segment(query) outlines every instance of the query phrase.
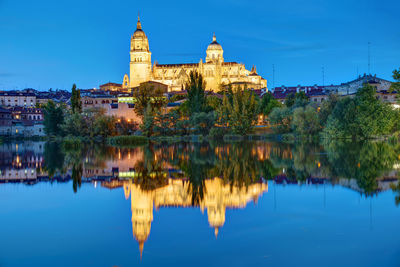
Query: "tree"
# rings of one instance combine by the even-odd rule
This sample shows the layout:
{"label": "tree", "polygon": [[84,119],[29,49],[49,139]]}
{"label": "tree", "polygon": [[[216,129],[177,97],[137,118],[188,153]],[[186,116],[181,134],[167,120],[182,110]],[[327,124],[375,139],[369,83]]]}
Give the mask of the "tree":
{"label": "tree", "polygon": [[280,102],[274,98],[272,94],[270,92],[266,92],[261,99],[258,104],[258,113],[267,116],[271,113],[272,109],[276,107],[280,107],[282,106]]}
{"label": "tree", "polygon": [[82,110],[81,99],[80,92],[79,88],[77,91],[76,86],[76,84],[73,84],[72,88],[71,103],[72,112],[75,113],[80,113]]}
{"label": "tree", "polygon": [[390,91],[395,91],[400,92],[400,68],[397,70],[393,70],[393,77],[392,75],[393,79],[397,82],[393,82],[390,88]]}
{"label": "tree", "polygon": [[326,126],[323,131],[324,135],[334,138],[344,138],[353,137],[359,134],[358,130],[359,128],[355,119],[357,115],[357,110],[355,100],[351,98],[347,97],[338,101],[336,105],[331,114],[330,114],[326,123]]}
{"label": "tree", "polygon": [[204,113],[206,112],[200,112],[198,113],[194,113],[191,118],[190,120],[192,125],[196,132],[203,135],[207,135],[212,127],[214,126],[215,122],[215,117],[214,112]]}
{"label": "tree", "polygon": [[209,107],[210,111],[213,110],[217,110],[220,105],[222,104],[222,100],[216,96],[208,96],[206,99],[207,106]]}
{"label": "tree", "polygon": [[219,117],[219,122],[224,125],[225,124],[229,125],[234,133],[244,135],[248,133],[252,128],[256,121],[257,117],[257,109],[255,97],[251,91],[247,89],[242,90],[239,86],[233,93],[231,97],[232,101],[229,101],[229,96],[225,95],[221,106],[217,113],[218,113]]}
{"label": "tree", "polygon": [[155,88],[154,86],[150,85],[144,83],[140,85],[138,89],[134,91],[133,95],[136,101],[135,104],[134,109],[137,115],[143,118],[146,109],[148,105],[151,105],[152,110],[160,109],[166,104],[166,100],[164,96],[164,93],[161,88]]}
{"label": "tree", "polygon": [[95,137],[96,136],[100,136],[104,138],[109,136],[113,136],[117,134],[116,125],[116,117],[112,116],[101,115],[96,118],[93,124],[93,129]]}
{"label": "tree", "polygon": [[65,135],[80,136],[88,136],[91,130],[93,129],[88,128],[88,124],[86,119],[84,115],[79,113],[72,113],[65,117],[64,122],[61,126],[62,131]]}
{"label": "tree", "polygon": [[64,121],[64,116],[63,109],[60,105],[56,105],[53,101],[50,100],[44,107],[43,114],[44,112],[44,130],[47,135],[60,135],[62,134],[61,127]]}
{"label": "tree", "polygon": [[288,95],[285,101],[285,105],[290,108],[290,107],[294,106],[298,107],[299,106],[304,106],[308,104],[309,100],[308,96],[306,95],[304,91],[299,91],[301,92],[292,93]]}
{"label": "tree", "polygon": [[272,127],[276,133],[286,133],[290,132],[291,128],[291,124],[293,116],[291,109],[287,107],[283,107],[279,108],[279,107],[273,109],[268,118],[269,122],[271,123]]}
{"label": "tree", "polygon": [[321,103],[320,108],[319,114],[319,118],[321,126],[325,127],[328,118],[329,116],[332,112],[338,101],[338,96],[334,94],[330,94],[327,100]]}
{"label": "tree", "polygon": [[295,131],[300,134],[305,135],[310,134],[308,135],[313,135],[319,132],[321,129],[320,121],[318,115],[317,110],[313,107],[309,105],[305,107],[299,107],[293,110],[293,118],[292,125]]}
{"label": "tree", "polygon": [[148,103],[143,115],[143,121],[141,125],[140,124],[140,128],[145,136],[149,137],[153,134],[154,122],[154,116],[152,108],[150,103]]}
{"label": "tree", "polygon": [[189,76],[189,80],[186,82],[185,87],[187,91],[188,98],[187,99],[189,111],[189,115],[192,115],[193,113],[206,111],[206,99],[205,92],[206,84],[204,80],[202,75],[200,73],[193,71],[191,71]]}
{"label": "tree", "polygon": [[224,127],[228,127],[229,123],[230,113],[230,109],[232,105],[232,103],[229,99],[226,93],[225,93],[223,97],[222,103],[219,108],[218,107],[216,111],[217,113],[217,123],[222,126]]}
{"label": "tree", "polygon": [[380,102],[375,96],[375,88],[367,84],[358,90],[355,99],[345,98],[338,101],[328,118],[324,131],[324,135],[336,138],[354,138],[358,137],[365,138],[389,134],[397,130],[398,126],[397,122],[399,116],[399,112],[393,109],[387,104]]}

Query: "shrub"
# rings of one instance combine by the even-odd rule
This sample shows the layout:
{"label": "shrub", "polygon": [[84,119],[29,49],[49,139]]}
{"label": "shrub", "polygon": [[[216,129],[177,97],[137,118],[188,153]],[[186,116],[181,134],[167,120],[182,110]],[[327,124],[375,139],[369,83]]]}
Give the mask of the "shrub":
{"label": "shrub", "polygon": [[210,131],[208,137],[211,139],[220,139],[222,140],[225,134],[228,132],[226,128],[218,127],[212,127]]}

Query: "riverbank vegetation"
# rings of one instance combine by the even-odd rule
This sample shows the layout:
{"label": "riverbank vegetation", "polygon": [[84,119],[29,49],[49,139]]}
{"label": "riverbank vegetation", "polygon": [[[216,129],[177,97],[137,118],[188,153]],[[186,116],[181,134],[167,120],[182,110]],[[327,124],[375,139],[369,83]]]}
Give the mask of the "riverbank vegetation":
{"label": "riverbank vegetation", "polygon": [[[196,72],[191,72],[189,78],[184,87],[187,93],[185,100],[180,96],[181,104],[175,107],[167,107],[168,101],[164,96],[162,91],[144,85],[134,92],[135,102],[134,110],[140,119],[140,123],[132,122],[123,119],[105,115],[103,110],[94,108],[82,110],[79,91],[74,84],[72,89],[71,108],[51,101],[44,106],[44,121],[45,131],[48,136],[56,136],[87,140],[104,141],[115,136],[141,135],[152,140],[182,140],[184,136],[203,136],[199,139],[242,140],[244,136],[253,135],[256,124],[260,124],[286,139],[314,140],[319,139],[364,139],[379,138],[395,135],[400,131],[400,111],[376,98],[376,87],[366,84],[353,95],[346,96],[330,95],[320,105],[310,101],[304,92],[299,92],[288,96],[284,104],[277,101],[271,93],[267,92],[260,98],[253,91],[243,87],[234,87],[230,85],[221,88],[219,94],[207,94],[205,90],[205,81],[202,75]],[[397,90],[400,83],[400,70],[394,70],[393,77],[397,82],[393,83],[391,90]],[[132,143],[136,142],[137,137],[132,137]],[[114,140],[129,140],[114,138]]]}
{"label": "riverbank vegetation", "polygon": [[[384,103],[376,97],[376,88],[370,85],[366,84],[361,88],[359,88],[356,94],[339,98],[336,94],[329,95],[328,99],[319,106],[310,102],[304,94],[300,92],[288,97],[284,106],[273,109],[269,117],[272,128],[276,134],[292,134],[300,138],[314,136],[325,139],[362,139],[381,138],[386,136],[397,135],[400,130],[400,111],[393,108],[390,104]],[[399,71],[394,71],[394,78],[400,81]],[[397,83],[393,83],[393,88],[396,88]]]}

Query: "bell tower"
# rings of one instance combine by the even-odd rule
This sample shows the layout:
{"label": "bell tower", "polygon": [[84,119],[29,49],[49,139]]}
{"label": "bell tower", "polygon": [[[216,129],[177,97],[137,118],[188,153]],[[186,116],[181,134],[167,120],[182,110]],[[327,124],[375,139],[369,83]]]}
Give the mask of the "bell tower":
{"label": "bell tower", "polygon": [[149,47],[148,39],[142,28],[139,15],[138,17],[137,27],[134,33],[131,38],[130,55],[130,68],[129,83],[129,87],[135,87],[140,85],[140,83],[145,82],[151,80],[151,53]]}

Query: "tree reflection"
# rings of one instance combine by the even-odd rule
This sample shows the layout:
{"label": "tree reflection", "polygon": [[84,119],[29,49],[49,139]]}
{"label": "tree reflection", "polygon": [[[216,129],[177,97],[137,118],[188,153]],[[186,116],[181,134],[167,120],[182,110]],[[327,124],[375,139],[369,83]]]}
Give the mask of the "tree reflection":
{"label": "tree reflection", "polygon": [[[140,184],[144,190],[150,190],[166,185],[169,178],[178,179],[187,179],[190,183],[189,189],[192,196],[192,205],[198,205],[204,197],[205,180],[219,177],[227,184],[233,186],[246,187],[263,179],[269,180],[279,176],[295,183],[307,183],[309,178],[325,179],[331,183],[352,187],[355,183],[357,188],[351,188],[367,196],[371,196],[383,190],[381,184],[389,176],[393,179],[398,176],[393,167],[399,163],[400,145],[383,142],[365,142],[361,143],[347,142],[334,142],[319,144],[289,144],[269,142],[245,142],[241,143],[183,143],[168,145],[151,145],[135,149],[127,149],[104,146],[84,146],[74,149],[66,149],[57,143],[46,143],[44,154],[44,168],[48,173],[49,177],[71,171],[74,193],[80,188],[85,170],[92,168],[109,169],[107,162],[112,161],[114,165],[132,155],[137,155],[132,166],[136,175],[132,178],[134,183]],[[400,193],[399,185],[395,183],[392,191]],[[397,204],[400,197],[396,197]]]}

